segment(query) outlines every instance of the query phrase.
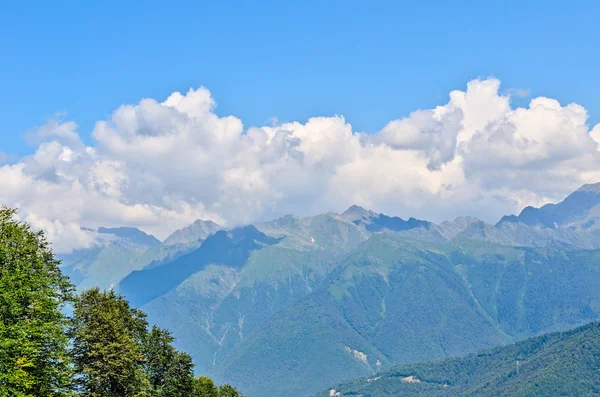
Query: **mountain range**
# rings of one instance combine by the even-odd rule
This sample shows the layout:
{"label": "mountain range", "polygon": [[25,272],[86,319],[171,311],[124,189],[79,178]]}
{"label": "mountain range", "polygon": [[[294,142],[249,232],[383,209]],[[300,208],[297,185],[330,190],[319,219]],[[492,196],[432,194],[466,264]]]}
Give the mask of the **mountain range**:
{"label": "mountain range", "polygon": [[329,213],[308,217],[285,216],[276,220],[229,229],[200,219],[161,242],[135,228],[98,229],[95,246],[63,256],[63,269],[81,289],[96,285],[116,289],[148,314],[150,321],[172,331],[180,348],[192,354],[198,372],[237,386],[246,394],[258,397],[286,395],[309,396],[335,384],[359,377],[369,377],[397,365],[458,356],[512,343],[545,333],[566,330],[600,318],[600,184],[582,186],[559,204],[525,208],[519,215],[505,216],[495,226],[467,216],[439,224],[412,218],[405,220],[353,206],[341,214]]}

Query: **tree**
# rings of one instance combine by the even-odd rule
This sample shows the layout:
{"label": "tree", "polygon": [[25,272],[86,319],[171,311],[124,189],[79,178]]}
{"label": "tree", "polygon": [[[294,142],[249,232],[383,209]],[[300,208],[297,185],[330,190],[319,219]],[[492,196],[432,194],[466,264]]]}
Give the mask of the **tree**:
{"label": "tree", "polygon": [[77,373],[77,388],[83,396],[98,397],[147,396],[151,390],[148,378],[143,370],[144,358],[142,348],[142,342],[147,331],[146,314],[129,306],[128,301],[113,291],[102,291],[95,288],[84,292],[75,300],[73,318],[70,334],[72,341],[72,353]]}
{"label": "tree", "polygon": [[242,397],[238,391],[232,386],[231,385],[226,383],[219,387],[219,391],[218,396],[221,397]]}
{"label": "tree", "polygon": [[194,383],[193,365],[190,355],[179,352],[171,345],[174,340],[169,331],[153,326],[151,330],[144,338],[143,350],[146,361],[146,372],[149,378],[152,389],[152,395],[159,397],[188,397],[192,395]]}
{"label": "tree", "polygon": [[210,378],[203,376],[194,379],[194,387],[192,397],[219,397],[219,391],[217,387],[214,383]]}
{"label": "tree", "polygon": [[72,377],[68,354],[68,340],[65,333],[68,320],[61,311],[72,298],[73,287],[60,271],[59,262],[55,258],[42,232],[34,232],[29,225],[15,220],[15,210],[0,206],[0,396],[33,396],[40,397],[51,396],[55,397],[68,395]]}

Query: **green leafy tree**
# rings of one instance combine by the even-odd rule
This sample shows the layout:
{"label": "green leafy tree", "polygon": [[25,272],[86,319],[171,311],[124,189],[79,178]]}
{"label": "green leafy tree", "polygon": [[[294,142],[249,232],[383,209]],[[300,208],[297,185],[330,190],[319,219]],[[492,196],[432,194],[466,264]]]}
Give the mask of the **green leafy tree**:
{"label": "green leafy tree", "polygon": [[219,392],[218,396],[221,397],[242,397],[238,391],[232,386],[228,384],[223,384],[223,385],[219,387]]}
{"label": "green leafy tree", "polygon": [[96,288],[84,292],[75,300],[72,326],[69,333],[72,338],[72,353],[77,373],[77,388],[83,396],[98,397],[148,396],[150,392],[150,384],[147,376],[143,369],[144,361],[142,342],[147,331],[146,315],[137,309],[131,308],[127,300],[113,291],[103,291]]}
{"label": "green leafy tree", "polygon": [[29,225],[15,220],[15,210],[0,206],[0,396],[23,397],[67,396],[69,392],[72,376],[68,354],[68,340],[65,333],[68,319],[60,311],[70,299],[73,289],[67,278],[62,275],[59,268],[59,262],[55,258],[42,232],[34,232]]}
{"label": "green leafy tree", "polygon": [[188,397],[192,395],[194,384],[193,364],[191,357],[187,354],[179,352],[172,346],[174,339],[168,330],[153,326],[151,330],[144,339],[143,349],[146,360],[146,371],[148,375],[152,389],[152,395],[159,397]]}
{"label": "green leafy tree", "polygon": [[219,391],[217,387],[214,383],[210,378],[203,376],[194,379],[193,397],[219,397]]}

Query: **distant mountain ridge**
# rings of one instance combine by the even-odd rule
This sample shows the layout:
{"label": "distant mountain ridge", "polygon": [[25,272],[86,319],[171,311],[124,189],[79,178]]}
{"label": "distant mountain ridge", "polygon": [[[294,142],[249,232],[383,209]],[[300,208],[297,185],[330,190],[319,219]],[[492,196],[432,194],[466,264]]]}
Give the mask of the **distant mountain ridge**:
{"label": "distant mountain ridge", "polygon": [[84,229],[90,233],[96,233],[96,238],[91,248],[79,249],[67,254],[57,255],[62,263],[62,270],[81,289],[97,286],[104,288],[112,288],[131,271],[136,268],[137,258],[148,250],[160,246],[160,241],[154,237],[136,228],[125,227],[113,228],[100,227],[96,229]]}
{"label": "distant mountain ridge", "polygon": [[127,242],[133,244],[139,245],[141,247],[147,248],[155,246],[161,243],[158,239],[151,235],[149,235],[139,229],[135,228],[127,227],[111,228],[99,227],[97,231],[101,234],[107,234],[115,236],[120,239],[116,241],[122,242],[120,243]]}
{"label": "distant mountain ridge", "polygon": [[191,244],[205,239],[209,236],[224,228],[222,226],[215,223],[210,220],[206,221],[198,219],[189,226],[174,232],[164,240],[163,244],[167,245],[184,244]]}
{"label": "distant mountain ridge", "polygon": [[382,214],[377,214],[355,205],[353,205],[341,214],[341,218],[348,220],[358,225],[363,227],[370,232],[377,232],[385,230],[394,231],[406,231],[420,227],[428,229],[432,226],[432,223],[416,219],[412,217],[407,220],[397,217],[392,217]]}
{"label": "distant mountain ridge", "polygon": [[[200,220],[174,233],[161,243],[151,242],[145,247],[123,244],[119,241],[140,234],[127,230],[92,249],[73,255],[77,260],[64,263],[81,288],[93,285],[116,289],[149,314],[149,321],[172,330],[180,347],[192,354],[199,373],[239,386],[244,393],[258,397],[272,397],[287,394],[303,397],[319,391],[329,385],[360,376],[368,376],[397,364],[455,356],[513,342],[543,333],[570,328],[600,318],[600,239],[594,224],[600,217],[596,185],[583,187],[560,203],[542,210],[544,217],[506,217],[494,226],[468,216],[438,224],[413,218],[406,220],[352,206],[342,213],[328,213],[307,217],[288,215],[274,220],[227,230],[214,223]],[[530,219],[544,219],[551,213],[557,228]]]}
{"label": "distant mountain ridge", "polygon": [[120,292],[130,297],[131,303],[137,306],[142,306],[146,303],[176,287],[192,275],[202,270],[206,266],[212,264],[220,264],[239,269],[247,260],[252,251],[277,243],[278,239],[267,236],[251,226],[234,229],[228,232],[221,230],[214,234],[209,236],[197,250],[182,256],[171,262],[161,266],[134,271],[122,280],[119,286]]}
{"label": "distant mountain ridge", "polygon": [[90,248],[76,250],[68,254],[57,255],[62,262],[63,272],[69,276],[79,288],[88,288],[94,286],[105,288],[113,288],[123,278],[133,271],[147,267],[156,266],[175,259],[179,256],[198,248],[206,237],[223,228],[211,221],[196,220],[192,225],[174,232],[163,242],[137,228],[127,227],[108,228],[102,227],[95,229],[88,228],[83,230],[96,234],[96,239]]}
{"label": "distant mountain ridge", "polygon": [[[559,227],[572,225],[578,220],[587,215],[589,211],[600,204],[600,183],[588,184],[583,186],[571,194],[561,202],[557,204],[547,204],[539,208],[529,206],[523,209],[521,213],[517,216],[513,215],[503,217],[498,224],[509,222],[517,223],[518,222],[523,223],[529,226],[535,226],[543,228],[555,229]],[[588,228],[597,224],[596,219],[592,223],[581,225]]]}

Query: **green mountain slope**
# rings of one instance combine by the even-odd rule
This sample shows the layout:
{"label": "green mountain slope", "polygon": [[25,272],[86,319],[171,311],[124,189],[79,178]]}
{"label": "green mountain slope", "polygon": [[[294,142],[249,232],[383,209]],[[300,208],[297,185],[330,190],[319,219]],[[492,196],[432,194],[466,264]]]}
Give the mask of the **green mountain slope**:
{"label": "green mountain slope", "polygon": [[[325,385],[330,384],[330,379],[346,379],[373,373],[388,361],[373,345],[349,325],[335,308],[320,304],[318,294],[305,299],[276,314],[273,318],[230,353],[220,365],[222,372],[217,372],[217,377],[232,382],[249,395],[266,396],[279,396],[284,395],[303,396],[320,389]],[[314,385],[322,385],[315,389]]]}
{"label": "green mountain slope", "polygon": [[251,252],[276,243],[277,239],[265,235],[252,226],[240,227],[228,232],[220,231],[207,238],[197,250],[182,256],[170,263],[133,272],[123,279],[119,285],[119,291],[126,296],[133,305],[141,306],[177,287],[188,278],[211,264],[221,264],[236,269],[241,268],[246,262]]}
{"label": "green mountain slope", "polygon": [[600,318],[600,251],[568,251],[553,249],[507,247],[479,241],[461,241],[446,245],[421,242],[389,234],[375,234],[341,261],[321,287],[305,299],[287,307],[260,327],[247,339],[240,342],[217,366],[219,375],[251,395],[271,397],[292,389],[295,396],[307,396],[333,383],[349,379],[359,373],[363,376],[372,376],[380,367],[457,356],[508,343],[543,333],[567,329]]}
{"label": "green mountain slope", "polygon": [[119,285],[119,289],[145,310],[156,325],[169,326],[177,338],[179,346],[192,354],[199,372],[209,374],[219,380],[220,373],[216,371],[220,364],[235,347],[244,343],[251,335],[280,310],[309,295],[320,286],[337,264],[337,258],[364,241],[369,236],[356,225],[331,215],[323,215],[312,218],[285,217],[256,227],[274,237],[268,237],[256,229],[250,234],[246,235],[245,244],[254,247],[233,263],[225,259],[232,248],[218,245],[217,256],[205,252],[219,233],[209,238],[199,249],[171,263],[133,273]]}
{"label": "green mountain slope", "polygon": [[543,396],[547,397],[560,396],[593,396],[600,395],[600,323],[595,322],[571,331],[549,334],[500,348],[489,350],[459,358],[449,359],[428,363],[399,366],[372,377],[355,380],[332,388],[319,394],[319,397],[340,396],[386,397],[399,396],[411,397],[424,396],[432,397],[451,396],[478,397],[489,396],[508,397]]}

